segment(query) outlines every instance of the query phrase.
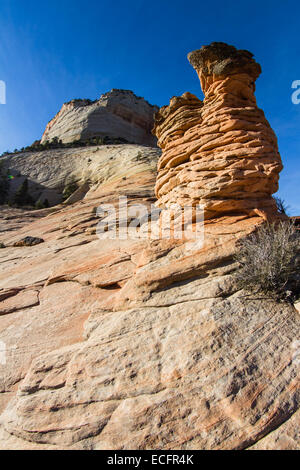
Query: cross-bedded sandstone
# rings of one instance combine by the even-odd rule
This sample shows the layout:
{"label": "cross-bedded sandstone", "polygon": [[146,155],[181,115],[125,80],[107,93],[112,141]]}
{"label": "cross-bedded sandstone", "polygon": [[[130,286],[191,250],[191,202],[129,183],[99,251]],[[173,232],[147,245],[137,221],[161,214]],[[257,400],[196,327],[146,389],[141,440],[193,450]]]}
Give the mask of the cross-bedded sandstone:
{"label": "cross-bedded sandstone", "polygon": [[190,53],[188,59],[198,74],[205,97],[203,102],[190,93],[185,93],[180,97],[173,97],[169,105],[161,108],[156,116],[154,132],[158,138],[158,145],[162,148],[163,152],[158,164],[158,174],[156,186],[156,193],[160,207],[170,207],[174,202],[182,206],[203,204],[206,219],[214,218],[225,214],[239,214],[271,216],[277,213],[276,204],[271,195],[277,191],[279,175],[282,165],[275,135],[263,113],[257,106],[254,94],[255,82],[261,71],[260,65],[254,60],[251,53],[223,43],[213,43]]}

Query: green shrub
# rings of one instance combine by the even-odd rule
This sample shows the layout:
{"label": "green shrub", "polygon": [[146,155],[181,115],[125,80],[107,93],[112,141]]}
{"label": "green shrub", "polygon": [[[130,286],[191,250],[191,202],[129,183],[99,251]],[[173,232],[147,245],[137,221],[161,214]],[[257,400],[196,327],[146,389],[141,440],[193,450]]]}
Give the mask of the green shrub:
{"label": "green shrub", "polygon": [[48,208],[49,207],[49,203],[48,199],[45,199],[43,203],[39,198],[38,202],[37,200],[35,204],[35,209],[39,210],[40,209]]}
{"label": "green shrub", "polygon": [[63,200],[64,200],[68,199],[71,195],[72,194],[78,189],[78,185],[75,181],[68,183],[65,187],[63,191]]}
{"label": "green shrub", "polygon": [[290,221],[270,224],[266,223],[259,227],[257,231],[239,242],[239,250],[235,258],[239,262],[240,268],[236,274],[236,279],[237,287],[252,292],[270,293],[277,298],[284,297],[287,290],[289,289],[296,294],[299,289],[300,234]]}
{"label": "green shrub", "polygon": [[50,141],[46,140],[43,144],[39,141],[35,141],[32,145],[19,149],[15,149],[14,152],[7,151],[2,153],[2,157],[12,154],[26,152],[38,152],[46,150],[57,149],[77,148],[89,146],[109,145],[122,144],[126,144],[130,143],[126,139],[122,138],[116,138],[107,136],[99,137],[101,136],[91,137],[86,139],[82,139],[67,143],[63,143],[62,140],[55,137]]}
{"label": "green shrub", "polygon": [[38,209],[43,209],[44,207],[44,205],[40,199],[37,201],[36,201],[35,205],[35,209],[40,210]]}

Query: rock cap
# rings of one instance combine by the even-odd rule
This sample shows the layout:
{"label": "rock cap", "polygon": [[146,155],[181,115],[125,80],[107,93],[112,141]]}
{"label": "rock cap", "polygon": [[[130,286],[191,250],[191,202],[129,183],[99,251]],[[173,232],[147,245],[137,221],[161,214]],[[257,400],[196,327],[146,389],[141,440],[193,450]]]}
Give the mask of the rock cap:
{"label": "rock cap", "polygon": [[222,42],[213,42],[209,45],[203,46],[200,49],[190,52],[187,57],[192,66],[199,72],[200,70],[205,75],[229,75],[242,73],[246,73],[252,76],[255,81],[261,73],[261,67],[255,60],[252,53],[246,50],[239,50],[235,47]]}

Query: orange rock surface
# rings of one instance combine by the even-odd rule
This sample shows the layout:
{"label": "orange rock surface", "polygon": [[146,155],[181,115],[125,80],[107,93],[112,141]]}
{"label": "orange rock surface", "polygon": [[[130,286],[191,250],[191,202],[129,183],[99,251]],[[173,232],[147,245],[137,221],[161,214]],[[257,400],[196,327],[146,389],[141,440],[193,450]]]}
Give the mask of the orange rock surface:
{"label": "orange rock surface", "polygon": [[277,191],[279,175],[282,165],[278,150],[276,137],[262,111],[257,106],[254,94],[255,82],[261,71],[260,65],[256,63],[251,53],[222,43],[213,43],[190,53],[188,59],[197,72],[205,98],[203,102],[190,93],[185,93],[180,97],[172,97],[169,106],[162,107],[157,114],[154,132],[158,138],[158,145],[162,148],[163,152],[158,164],[158,176],[156,186],[156,193],[160,207],[169,207],[174,203],[178,203],[182,206],[201,204],[204,208],[206,220],[226,213],[269,216],[277,213],[274,199],[270,196]]}
{"label": "orange rock surface", "polygon": [[[295,424],[300,400],[294,344],[300,329],[300,315],[291,305],[265,300],[243,299],[236,290],[232,275],[237,265],[232,260],[236,241],[261,222],[262,217],[228,216],[206,221],[204,248],[188,253],[182,240],[99,240],[95,232],[99,220],[94,209],[107,201],[118,206],[118,195],[127,195],[129,204],[153,202],[155,177],[151,161],[145,160],[142,173],[138,166],[128,179],[117,178],[88,193],[84,199],[75,203],[28,214],[11,209],[11,216],[4,210],[2,238],[6,248],[0,250],[0,339],[6,346],[6,362],[0,364],[0,449],[244,449],[254,445],[260,448],[276,448],[280,435],[280,448],[297,448],[299,441]],[[27,235],[42,237],[46,242],[33,246],[14,247],[14,242]]]}
{"label": "orange rock surface", "polygon": [[[100,172],[100,155],[90,173],[102,175],[78,201],[42,210],[28,212],[6,207],[0,213],[1,240],[5,248],[0,250],[0,376],[0,449],[183,449],[299,449],[299,344],[300,312],[289,303],[248,296],[237,290],[234,273],[238,265],[233,258],[238,240],[253,231],[267,215],[276,215],[271,195],[276,186],[281,165],[274,134],[255,104],[253,83],[260,69],[247,52],[236,52],[236,59],[215,57],[212,53],[219,45],[192,54],[191,60],[198,70],[206,96],[204,104],[189,93],[171,100],[170,106],[162,109],[157,118],[156,129],[163,152],[161,158],[159,150],[120,145],[103,156],[104,166]],[[203,246],[191,251],[185,239],[98,238],[96,230],[100,221],[98,207],[108,203],[114,205],[120,221],[124,216],[118,196],[127,197],[129,208],[143,203],[149,209],[154,202],[155,168],[159,158],[159,170],[156,187],[160,205],[204,203],[206,218]],[[44,242],[33,246],[15,246],[15,242],[27,236],[43,238]]]}

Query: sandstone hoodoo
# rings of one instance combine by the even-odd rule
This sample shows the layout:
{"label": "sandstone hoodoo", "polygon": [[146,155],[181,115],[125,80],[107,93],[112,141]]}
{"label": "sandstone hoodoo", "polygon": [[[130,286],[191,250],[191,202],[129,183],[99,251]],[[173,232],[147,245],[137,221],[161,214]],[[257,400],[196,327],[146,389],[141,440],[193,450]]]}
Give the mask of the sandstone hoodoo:
{"label": "sandstone hoodoo", "polygon": [[41,140],[41,144],[54,139],[60,140],[64,143],[68,143],[80,140],[84,140],[95,137],[104,137],[121,138],[133,143],[150,146],[156,146],[156,140],[151,133],[151,129],[153,126],[153,117],[158,108],[150,104],[142,98],[137,96],[130,90],[126,90],[112,89],[111,91],[102,95],[99,100],[94,101],[81,99],[76,99],[64,104],[61,109],[57,114],[47,125]]}
{"label": "sandstone hoodoo", "polygon": [[157,114],[154,130],[163,153],[159,161],[156,191],[160,206],[168,207],[173,203],[178,203],[182,206],[199,204],[203,205],[206,219],[226,214],[239,214],[271,216],[278,212],[272,194],[277,191],[279,175],[282,165],[278,150],[276,137],[262,111],[257,106],[254,94],[255,88],[255,81],[261,73],[261,67],[254,59],[251,53],[223,43],[213,43],[190,53],[188,59],[198,74],[205,97],[203,102],[190,93],[185,93],[180,97],[172,97],[169,106],[162,107]]}

